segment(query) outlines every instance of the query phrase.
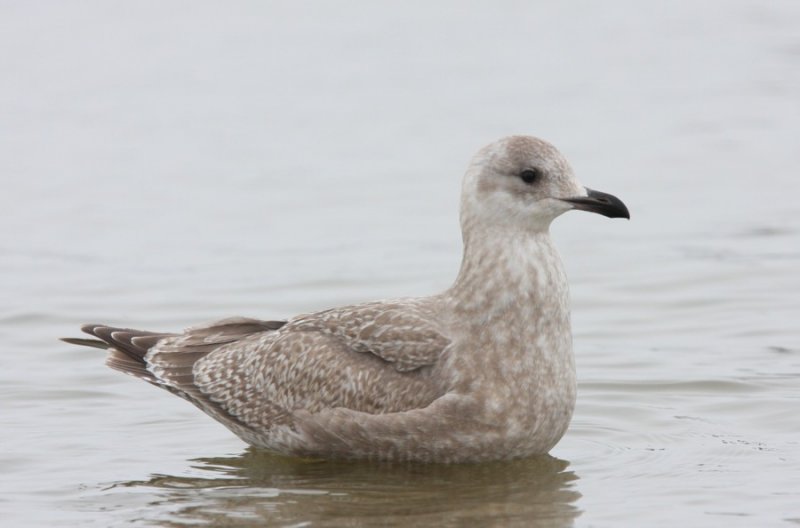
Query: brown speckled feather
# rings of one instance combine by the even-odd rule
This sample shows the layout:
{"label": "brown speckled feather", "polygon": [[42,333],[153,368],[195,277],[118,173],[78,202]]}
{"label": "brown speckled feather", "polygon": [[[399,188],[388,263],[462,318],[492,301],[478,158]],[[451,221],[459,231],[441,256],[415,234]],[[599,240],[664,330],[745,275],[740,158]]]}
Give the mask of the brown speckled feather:
{"label": "brown speckled feather", "polygon": [[403,372],[434,364],[451,340],[441,334],[431,323],[434,319],[423,303],[416,303],[412,298],[395,302],[388,301],[375,302],[335,309],[296,318],[290,321],[287,330],[300,331],[313,331],[337,337],[352,351],[373,354],[388,362],[392,363],[397,370]]}

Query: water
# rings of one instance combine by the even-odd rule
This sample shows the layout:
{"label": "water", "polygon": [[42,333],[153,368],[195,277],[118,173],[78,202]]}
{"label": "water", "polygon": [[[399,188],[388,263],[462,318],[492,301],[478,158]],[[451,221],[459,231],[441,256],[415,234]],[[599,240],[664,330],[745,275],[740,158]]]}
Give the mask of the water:
{"label": "water", "polygon": [[[0,514],[8,526],[185,526],[208,520],[214,526],[468,525],[527,526],[790,526],[800,524],[800,273],[799,200],[800,5],[791,1],[716,1],[655,4],[630,1],[611,2],[404,3],[393,7],[360,3],[204,3],[0,3],[1,72],[0,227],[0,424]],[[632,210],[631,223],[576,212],[559,219],[553,229],[571,279],[579,388],[578,406],[570,431],[548,457],[510,463],[450,467],[311,462],[256,453],[184,401],[105,368],[97,352],[63,345],[55,338],[75,334],[78,323],[96,321],[165,331],[235,314],[272,318],[351,302],[440,291],[454,278],[460,256],[456,203],[460,176],[471,153],[496,137],[519,132],[543,135],[564,150],[584,184],[621,196]]]}

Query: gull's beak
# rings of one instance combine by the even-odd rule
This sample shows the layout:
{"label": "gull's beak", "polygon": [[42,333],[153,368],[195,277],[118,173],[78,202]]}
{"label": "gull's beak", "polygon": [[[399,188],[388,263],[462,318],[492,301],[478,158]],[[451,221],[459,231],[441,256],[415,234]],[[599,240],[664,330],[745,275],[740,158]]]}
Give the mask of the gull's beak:
{"label": "gull's beak", "polygon": [[573,204],[574,208],[600,214],[610,218],[617,218],[617,217],[630,219],[629,211],[623,202],[615,196],[605,193],[586,188],[587,196],[583,197],[565,198],[561,200]]}

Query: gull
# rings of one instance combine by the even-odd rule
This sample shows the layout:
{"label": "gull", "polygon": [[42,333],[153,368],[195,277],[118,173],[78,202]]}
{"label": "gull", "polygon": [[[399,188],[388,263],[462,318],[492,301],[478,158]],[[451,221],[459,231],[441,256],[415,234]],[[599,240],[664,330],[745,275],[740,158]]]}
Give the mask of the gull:
{"label": "gull", "polygon": [[453,285],[438,295],[354,304],[277,321],[235,317],[173,333],[139,331],[94,324],[81,326],[93,339],[64,338],[70,343],[107,349],[107,366],[157,386],[186,399],[253,446],[288,456],[442,463],[475,462],[526,457],[549,452],[566,432],[576,402],[576,380],[570,322],[568,283],[560,258],[548,232],[554,218],[574,208],[611,217],[631,218],[625,205],[617,197],[580,186],[567,160],[553,145],[532,136],[508,136],[484,147],[471,159],[463,179],[460,210],[464,257]]}

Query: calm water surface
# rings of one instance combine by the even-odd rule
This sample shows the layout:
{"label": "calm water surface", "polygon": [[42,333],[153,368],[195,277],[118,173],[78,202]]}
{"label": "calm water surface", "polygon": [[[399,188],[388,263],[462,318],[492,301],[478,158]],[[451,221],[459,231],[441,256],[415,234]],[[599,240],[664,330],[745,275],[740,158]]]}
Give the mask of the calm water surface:
{"label": "calm water surface", "polygon": [[[791,526],[800,524],[800,182],[800,3],[789,1],[628,2],[407,3],[390,8],[360,3],[282,3],[80,2],[1,2],[0,169],[0,363],[0,516],[8,526],[264,526],[463,526]],[[552,227],[571,279],[580,395],[572,427],[548,458],[473,466],[407,466],[294,460],[255,452],[182,400],[103,367],[101,355],[57,342],[87,321],[168,331],[233,314],[275,318],[356,301],[439,292],[454,278],[461,254],[456,209],[461,173],[474,150],[497,137],[520,132],[542,135],[561,147],[586,185],[622,196],[634,216],[629,223],[573,212]]]}

